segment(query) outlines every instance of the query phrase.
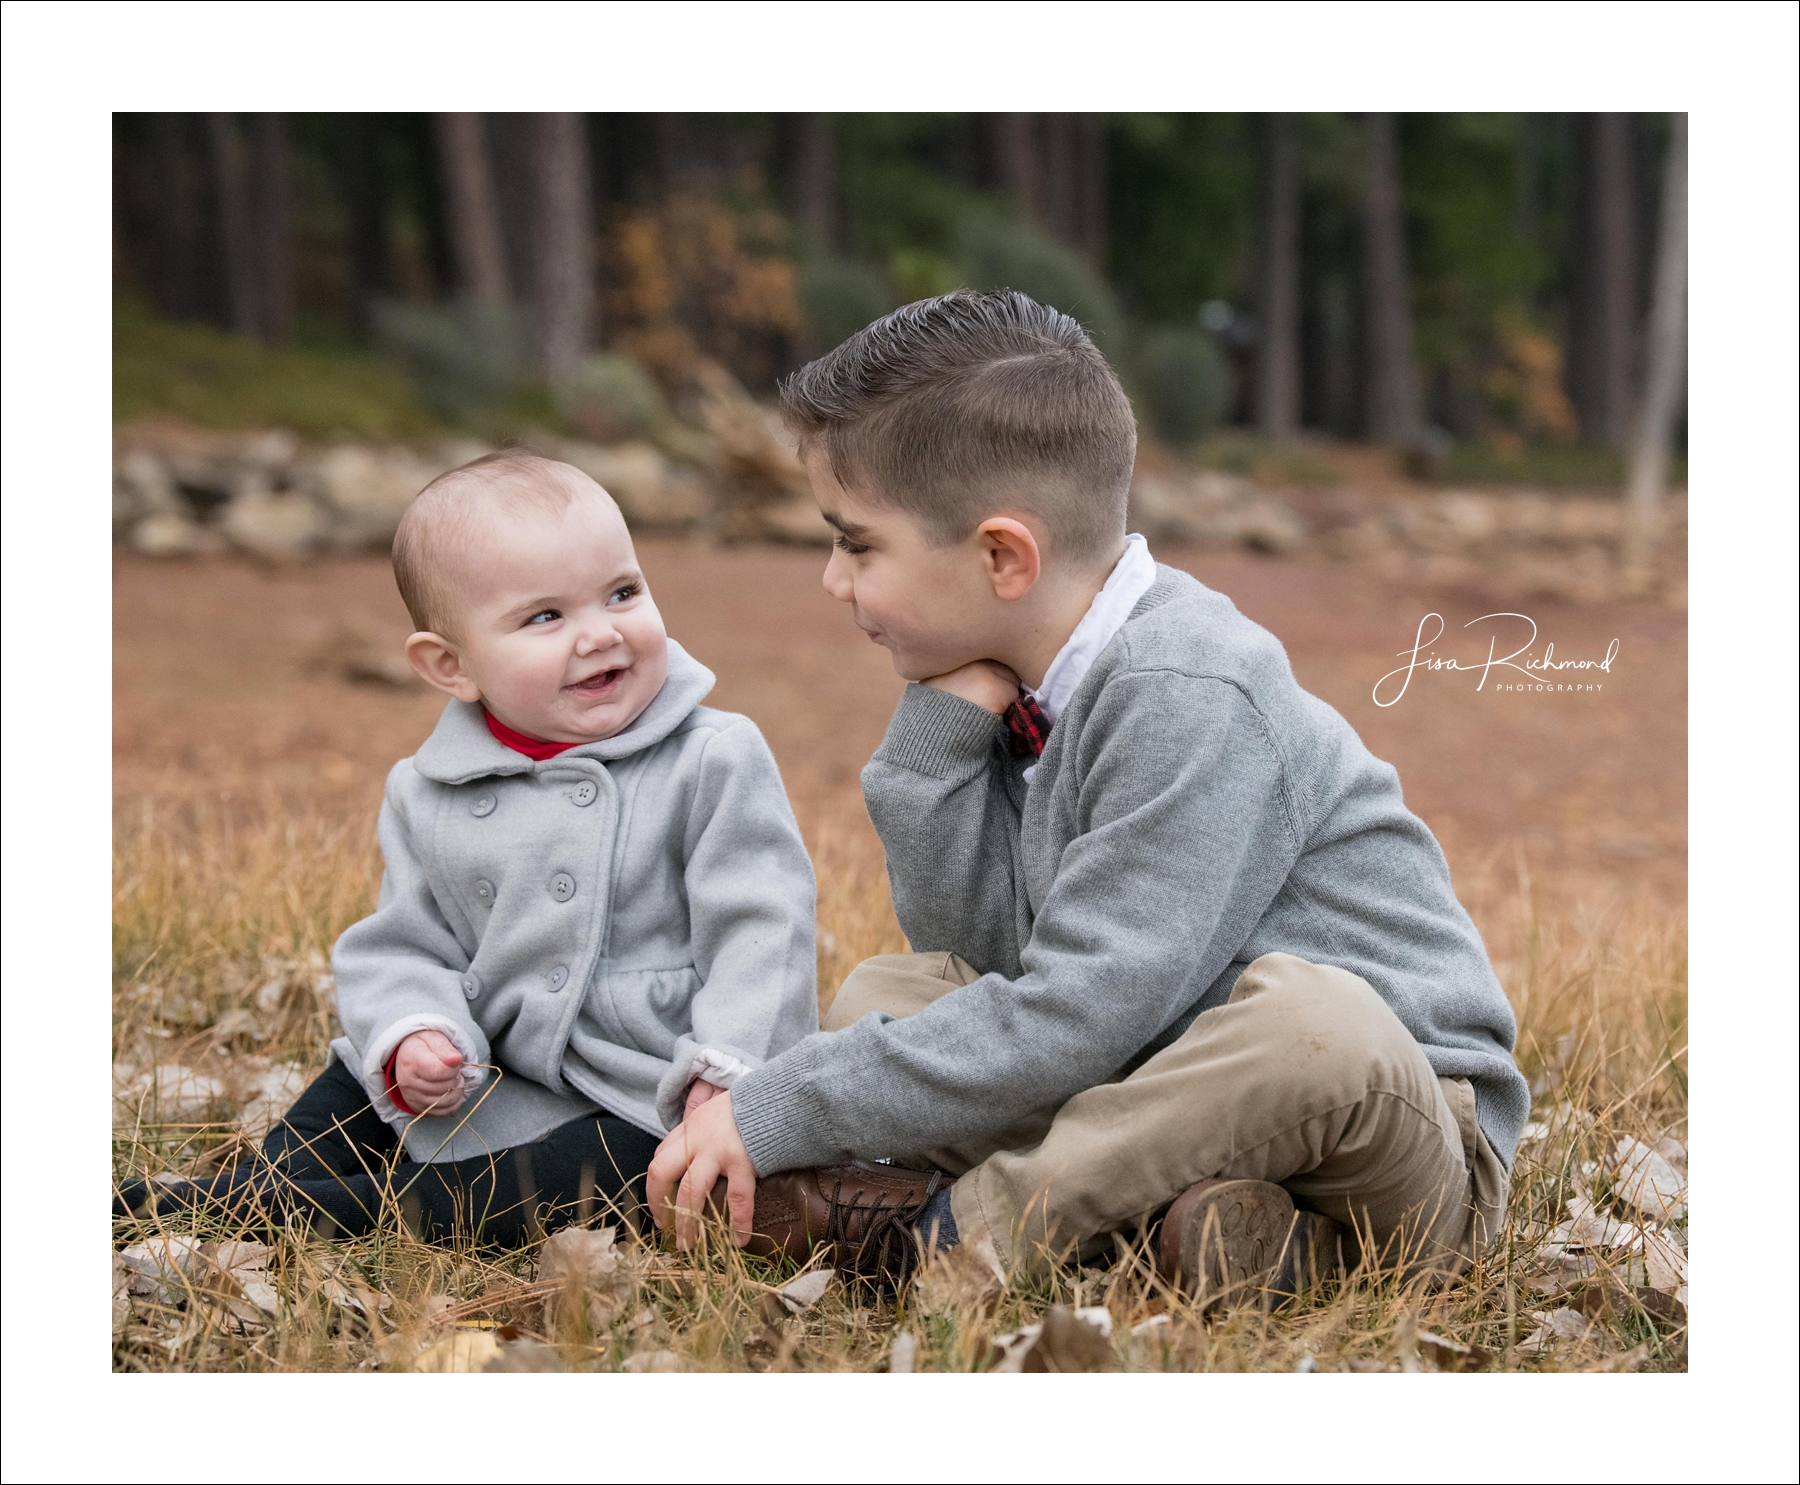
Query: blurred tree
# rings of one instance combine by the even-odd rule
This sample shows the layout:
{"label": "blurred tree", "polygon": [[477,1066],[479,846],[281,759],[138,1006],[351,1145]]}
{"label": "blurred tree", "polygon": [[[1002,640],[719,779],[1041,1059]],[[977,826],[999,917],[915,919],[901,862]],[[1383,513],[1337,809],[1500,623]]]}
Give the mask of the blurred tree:
{"label": "blurred tree", "polygon": [[1003,186],[1021,214],[1034,223],[1044,224],[1048,210],[1042,143],[1035,116],[1027,113],[998,113],[993,116],[996,144],[996,154]]}
{"label": "blurred tree", "polygon": [[1395,120],[1392,114],[1372,113],[1365,115],[1366,149],[1364,196],[1364,263],[1368,364],[1366,399],[1370,435],[1381,441],[1402,445],[1416,441],[1423,430],[1413,355],[1413,331]]}
{"label": "blurred tree", "polygon": [[837,240],[836,159],[833,118],[826,114],[810,113],[796,115],[793,128],[794,150],[792,173],[792,194],[796,219],[818,245],[828,248],[835,246]]}
{"label": "blurred tree", "polygon": [[1256,412],[1259,431],[1267,438],[1289,440],[1299,431],[1300,391],[1300,271],[1299,267],[1300,191],[1296,129],[1291,114],[1267,114],[1262,118],[1261,221],[1261,282],[1258,296],[1261,334],[1257,364]]}
{"label": "blurred tree", "polygon": [[149,139],[153,157],[155,270],[153,278],[158,306],[164,314],[174,318],[201,318],[210,312],[202,274],[203,209],[201,201],[204,180],[195,160],[191,140],[192,115],[164,112],[149,115]]}
{"label": "blurred tree", "polygon": [[540,370],[553,382],[569,378],[595,340],[594,232],[587,136],[582,114],[542,113],[532,116],[530,136],[532,274],[530,279],[533,352]]}
{"label": "blurred tree", "polygon": [[1676,418],[1684,394],[1687,296],[1687,115],[1677,113],[1670,118],[1671,130],[1661,194],[1661,219],[1649,333],[1649,351],[1645,395],[1636,423],[1627,483],[1629,517],[1625,553],[1628,578],[1642,583],[1655,533]]}
{"label": "blurred tree", "polygon": [[242,141],[233,116],[225,113],[206,114],[207,141],[219,240],[221,244],[228,329],[239,335],[255,339],[260,331],[255,237],[253,231],[246,166]]}
{"label": "blurred tree", "polygon": [[350,268],[348,314],[355,331],[366,334],[372,324],[372,307],[376,301],[391,294],[394,287],[388,225],[388,184],[382,145],[382,116],[368,113],[346,113],[340,120],[340,166],[347,217]]}
{"label": "blurred tree", "polygon": [[1590,442],[1623,449],[1629,437],[1634,408],[1633,375],[1638,293],[1636,170],[1632,115],[1593,114],[1577,122],[1582,136],[1579,210],[1572,308],[1571,382],[1583,435]]}
{"label": "blurred tree", "polygon": [[256,268],[258,275],[258,317],[261,339],[272,342],[286,341],[290,333],[293,310],[292,220],[292,186],[290,149],[285,116],[275,113],[261,113],[255,119]]}
{"label": "blurred tree", "polygon": [[435,132],[445,187],[446,211],[457,288],[475,302],[491,310],[505,309],[512,299],[499,206],[481,115],[474,113],[440,113],[435,116]]}

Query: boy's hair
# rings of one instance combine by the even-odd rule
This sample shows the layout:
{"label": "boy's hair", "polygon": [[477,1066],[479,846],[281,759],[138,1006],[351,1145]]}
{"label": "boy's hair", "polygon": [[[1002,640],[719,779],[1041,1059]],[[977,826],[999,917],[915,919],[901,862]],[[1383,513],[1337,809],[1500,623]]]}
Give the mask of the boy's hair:
{"label": "boy's hair", "polygon": [[1076,319],[1010,289],[983,293],[961,290],[901,307],[855,333],[834,350],[793,374],[780,389],[781,411],[804,452],[821,447],[839,484],[919,517],[934,544],[948,545],[964,539],[985,516],[1008,504],[1040,517],[1058,554],[1080,565],[1111,560],[1125,532],[1127,494],[1135,461],[1136,429],[1131,408],[1115,373]]}
{"label": "boy's hair", "polygon": [[497,509],[504,512],[532,509],[559,515],[577,495],[600,487],[572,465],[516,450],[502,450],[478,458],[436,477],[409,503],[401,517],[392,546],[392,563],[397,585],[416,629],[453,637],[457,614],[456,562],[468,553],[478,533],[479,517]]}

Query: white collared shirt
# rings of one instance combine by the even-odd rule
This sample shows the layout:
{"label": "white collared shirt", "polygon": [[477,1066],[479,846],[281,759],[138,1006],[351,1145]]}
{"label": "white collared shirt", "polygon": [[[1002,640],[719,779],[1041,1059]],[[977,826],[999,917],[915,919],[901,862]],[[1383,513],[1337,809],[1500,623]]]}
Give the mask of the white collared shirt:
{"label": "white collared shirt", "polygon": [[[1156,580],[1156,565],[1143,535],[1134,533],[1127,536],[1125,550],[1074,631],[1047,668],[1042,682],[1031,694],[1049,722],[1055,724],[1095,660],[1126,621],[1135,606]],[[1023,776],[1028,783],[1036,772],[1036,762],[1024,769]]]}

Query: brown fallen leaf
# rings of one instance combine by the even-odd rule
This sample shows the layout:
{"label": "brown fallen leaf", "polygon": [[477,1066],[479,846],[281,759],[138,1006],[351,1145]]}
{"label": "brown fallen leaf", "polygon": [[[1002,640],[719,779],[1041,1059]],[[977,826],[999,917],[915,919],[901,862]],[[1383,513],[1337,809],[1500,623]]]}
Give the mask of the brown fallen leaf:
{"label": "brown fallen leaf", "polygon": [[1006,1285],[1006,1274],[990,1237],[985,1233],[967,1243],[960,1243],[934,1257],[919,1274],[915,1284],[916,1301],[926,1314],[952,1315],[961,1312],[991,1313]]}
{"label": "brown fallen leaf", "polygon": [[679,1357],[665,1348],[648,1352],[639,1352],[627,1358],[623,1364],[623,1371],[637,1373],[647,1372],[654,1373],[680,1372],[681,1368]]}
{"label": "brown fallen leaf", "polygon": [[1110,1342],[1111,1316],[1103,1307],[1087,1307],[1077,1310],[1058,1305],[1047,1311],[1042,1321],[994,1340],[1000,1357],[990,1370],[997,1372],[1088,1372],[1113,1369],[1118,1361]]}
{"label": "brown fallen leaf", "polygon": [[1678,1221],[1687,1213],[1686,1178],[1659,1152],[1635,1138],[1626,1136],[1619,1139],[1608,1162],[1619,1199],[1658,1223]]}
{"label": "brown fallen leaf", "polygon": [[1420,1331],[1416,1338],[1420,1357],[1438,1372],[1478,1371],[1490,1363],[1491,1355],[1481,1347],[1460,1342],[1435,1333]]}

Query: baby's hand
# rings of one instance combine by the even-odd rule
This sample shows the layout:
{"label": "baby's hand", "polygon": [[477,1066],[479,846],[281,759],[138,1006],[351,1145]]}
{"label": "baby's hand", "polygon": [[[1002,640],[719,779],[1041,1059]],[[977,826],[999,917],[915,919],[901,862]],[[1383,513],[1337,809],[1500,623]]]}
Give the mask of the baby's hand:
{"label": "baby's hand", "polygon": [[415,1113],[441,1116],[453,1113],[460,1107],[464,1097],[461,1073],[463,1058],[448,1038],[439,1031],[427,1029],[412,1033],[401,1042],[393,1063],[394,1080],[405,1102]]}
{"label": "baby's hand", "polygon": [[996,714],[1003,714],[1020,695],[1020,678],[1009,668],[993,660],[978,660],[937,676],[927,677],[921,682],[926,686],[946,691]]}
{"label": "baby's hand", "polygon": [[690,1086],[686,1098],[683,1116],[684,1121],[698,1108],[723,1090],[702,1079],[696,1079]]}

